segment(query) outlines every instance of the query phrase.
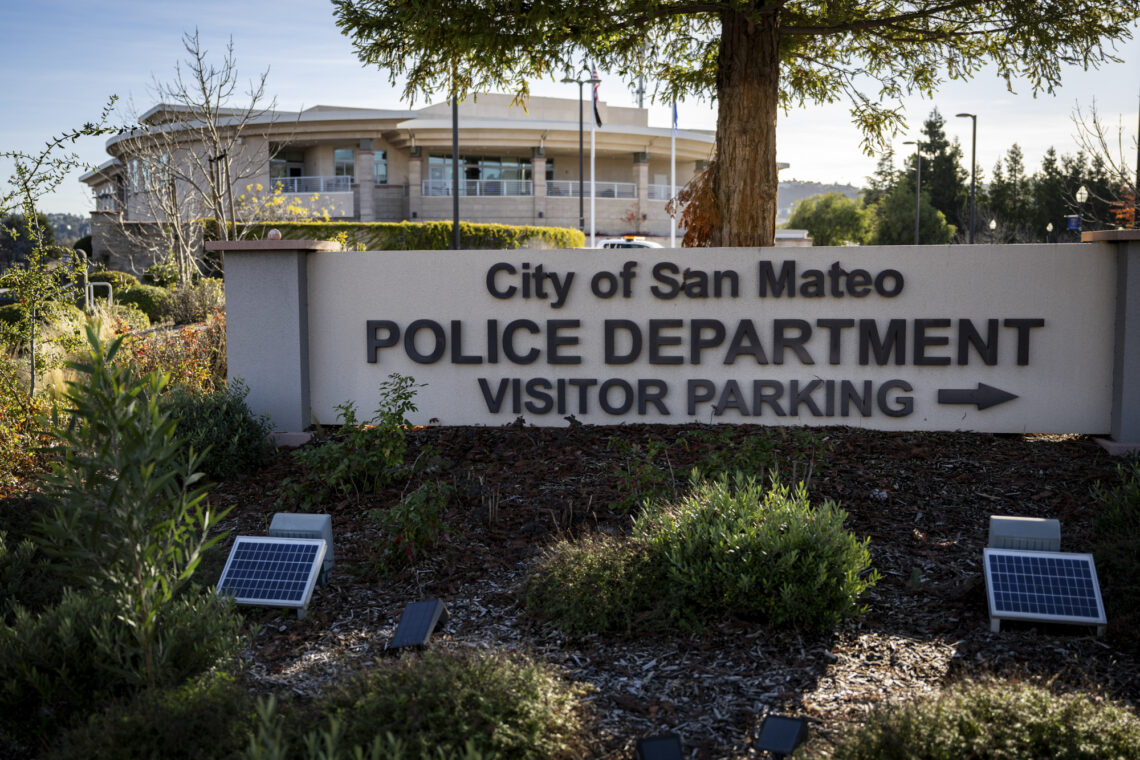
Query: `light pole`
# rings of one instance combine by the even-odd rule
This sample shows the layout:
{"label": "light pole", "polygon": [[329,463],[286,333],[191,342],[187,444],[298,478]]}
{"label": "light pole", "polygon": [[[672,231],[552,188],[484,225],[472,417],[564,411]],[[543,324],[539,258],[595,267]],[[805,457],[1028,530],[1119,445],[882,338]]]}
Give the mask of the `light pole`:
{"label": "light pole", "polygon": [[976,188],[976,133],[977,115],[969,113],[960,113],[955,116],[962,118],[969,117],[972,121],[971,165],[970,219],[969,236],[969,244],[975,243],[975,210]]}
{"label": "light pole", "polygon": [[563,78],[562,83],[577,83],[579,87],[579,202],[580,228],[585,234],[584,191],[584,129],[583,106],[583,85],[588,83],[592,85],[601,81],[592,77],[585,79],[579,79],[568,76]]}
{"label": "light pole", "polygon": [[904,141],[903,145],[915,145],[916,169],[916,189],[915,222],[914,245],[920,245],[920,199],[921,177],[921,152],[920,154],[921,143],[917,141]]}
{"label": "light pole", "polygon": [[1052,222],[1050,222],[1046,225],[1047,239],[1048,244],[1053,242],[1052,234],[1054,227]]}
{"label": "light pole", "polygon": [[1083,231],[1083,206],[1088,199],[1089,193],[1086,186],[1081,185],[1075,194],[1075,199],[1078,204],[1078,237],[1079,239],[1081,229]]}

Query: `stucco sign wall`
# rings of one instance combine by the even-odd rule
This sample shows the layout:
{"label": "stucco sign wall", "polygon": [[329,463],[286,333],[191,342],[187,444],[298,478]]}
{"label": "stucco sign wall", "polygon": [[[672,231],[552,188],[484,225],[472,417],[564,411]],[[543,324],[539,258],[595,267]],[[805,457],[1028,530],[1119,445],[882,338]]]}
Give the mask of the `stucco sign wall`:
{"label": "stucco sign wall", "polygon": [[[418,381],[419,422],[499,425],[520,417],[536,425],[566,425],[566,417],[593,424],[690,421],[802,425],[840,424],[897,430],[966,430],[1107,433],[1112,409],[1116,264],[1111,246],[1054,245],[620,251],[316,252],[297,261],[307,322],[300,327],[308,373],[304,394],[316,420],[333,423],[337,405],[353,399],[362,411],[376,408],[378,384],[395,371]],[[287,357],[262,341],[250,349],[287,371]],[[226,265],[229,309],[243,286]]]}

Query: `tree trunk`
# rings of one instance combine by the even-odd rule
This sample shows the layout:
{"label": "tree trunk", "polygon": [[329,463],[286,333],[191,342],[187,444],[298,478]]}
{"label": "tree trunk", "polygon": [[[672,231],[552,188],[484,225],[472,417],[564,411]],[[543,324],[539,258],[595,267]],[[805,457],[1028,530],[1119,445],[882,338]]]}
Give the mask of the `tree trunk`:
{"label": "tree trunk", "polygon": [[716,137],[717,155],[713,166],[712,189],[721,223],[710,242],[715,246],[773,246],[777,205],[776,130],[779,78],[779,18],[776,10],[752,22],[731,10],[723,13],[717,80],[718,116]]}

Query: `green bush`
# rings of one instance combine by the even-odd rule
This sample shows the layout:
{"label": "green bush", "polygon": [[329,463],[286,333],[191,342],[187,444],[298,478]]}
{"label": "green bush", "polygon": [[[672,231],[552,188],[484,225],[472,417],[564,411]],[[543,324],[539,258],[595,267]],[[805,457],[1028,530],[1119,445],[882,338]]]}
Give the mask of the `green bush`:
{"label": "green bush", "polygon": [[143,282],[150,285],[165,288],[171,288],[178,284],[178,267],[172,258],[163,261],[159,261],[152,264],[146,268],[143,278]]}
{"label": "green bush", "polygon": [[961,684],[932,697],[897,706],[882,707],[874,711],[863,726],[839,738],[833,747],[830,740],[809,744],[798,756],[844,760],[1021,760],[1028,758],[1049,758],[1053,760],[1098,760],[1140,757],[1140,719],[1133,711],[1108,701],[1082,694],[1055,694],[1034,685],[1017,682],[989,681]]}
{"label": "green bush", "polygon": [[171,305],[171,316],[176,324],[181,325],[205,322],[207,318],[224,309],[224,292],[221,279],[201,278],[196,281],[181,287],[173,293]]}
{"label": "green bush", "polygon": [[152,693],[144,692],[129,699],[119,701],[89,716],[86,721],[63,733],[41,756],[46,760],[118,760],[122,758],[233,758],[239,756],[249,740],[250,725],[255,717],[255,701],[248,689],[226,674],[202,677],[180,686]]}
{"label": "green bush", "polygon": [[635,520],[629,540],[598,540],[582,545],[563,540],[548,551],[527,583],[527,604],[573,635],[598,631],[660,630],[664,626],[698,627],[712,615],[730,614],[776,626],[825,629],[860,611],[859,598],[879,577],[871,568],[867,541],[859,541],[842,527],[847,515],[830,502],[812,508],[802,484],[793,489],[776,484],[765,490],[752,479],[739,476],[735,480],[695,481],[690,491],[676,502],[650,502]]}
{"label": "green bush", "polygon": [[[1140,554],[1136,551],[1140,543],[1140,460],[1135,460],[1118,468],[1120,482],[1112,488],[1098,483],[1094,490],[1094,500],[1098,503],[1099,509],[1094,525],[1095,540],[1094,555],[1108,615],[1113,618],[1129,618],[1136,622],[1127,627],[1140,633],[1140,565]],[[1140,651],[1140,642],[1134,636],[1131,643]]]}
{"label": "green bush", "polygon": [[550,667],[523,656],[480,652],[451,652],[431,650],[422,654],[380,662],[366,675],[337,690],[321,706],[321,711],[336,718],[343,727],[344,745],[366,747],[386,733],[407,744],[412,757],[421,757],[440,748],[446,753],[462,753],[468,745],[479,753],[493,753],[504,760],[581,757],[584,726],[583,687],[564,682]]}
{"label": "green bush", "polygon": [[[271,222],[247,226],[247,237],[263,239],[270,229],[280,230],[283,239],[306,239],[329,240],[343,236],[351,247],[366,250],[446,250],[451,248],[453,229],[451,221],[430,221],[424,222],[371,223],[353,222]],[[521,247],[542,248],[580,248],[586,245],[585,237],[581,230],[555,227],[517,226],[460,222],[460,248],[465,249],[516,249]],[[205,220],[205,235],[207,240],[218,240],[216,221]]]}
{"label": "green bush", "polygon": [[22,310],[19,304],[12,303],[0,306],[0,322],[13,326],[18,324],[22,315]]}
{"label": "green bush", "polygon": [[[74,716],[85,714],[103,701],[141,692],[147,684],[145,654],[129,625],[118,615],[115,601],[95,591],[78,592],[68,590],[59,604],[35,614],[17,606],[11,625],[0,625],[0,715],[11,733],[35,740],[50,736]],[[236,654],[243,621],[230,606],[209,591],[193,591],[158,610],[156,624],[159,632],[154,649],[155,686],[173,686],[214,666],[220,659]]]}
{"label": "green bush", "polygon": [[[113,270],[101,270],[88,273],[87,278],[89,282],[102,282],[109,283],[112,287],[114,300],[119,300],[122,295],[140,284],[138,278],[132,274]],[[96,288],[96,297],[105,298],[105,289]]]}
{"label": "green bush", "polygon": [[378,568],[383,572],[390,572],[404,565],[414,563],[435,546],[444,532],[443,515],[453,490],[445,483],[437,481],[427,481],[402,498],[396,505],[372,511],[372,516],[384,537],[378,547],[376,561]]}
{"label": "green bush", "polygon": [[174,298],[172,293],[164,287],[140,284],[132,288],[121,295],[115,298],[115,304],[134,305],[145,314],[151,323],[158,323],[169,320],[172,312]]}
{"label": "green bush", "polygon": [[176,435],[188,447],[201,454],[199,468],[208,478],[221,479],[243,472],[248,472],[264,464],[274,450],[268,439],[272,427],[265,416],[255,417],[245,401],[249,389],[236,379],[230,388],[204,392],[185,386],[176,386],[162,398],[162,407],[169,416],[177,421]]}
{"label": "green bush", "polygon": [[87,257],[91,256],[93,252],[92,237],[91,235],[86,235],[76,240],[71,249],[86,252]]}
{"label": "green bush", "polygon": [[282,498],[308,510],[333,497],[352,497],[358,499],[409,473],[405,466],[407,414],[416,411],[414,400],[416,386],[412,378],[393,373],[380,386],[380,403],[372,419],[366,424],[357,423],[355,404],[350,401],[337,407],[341,426],[331,440],[299,449],[292,456],[304,468],[299,479],[287,478],[282,485]]}

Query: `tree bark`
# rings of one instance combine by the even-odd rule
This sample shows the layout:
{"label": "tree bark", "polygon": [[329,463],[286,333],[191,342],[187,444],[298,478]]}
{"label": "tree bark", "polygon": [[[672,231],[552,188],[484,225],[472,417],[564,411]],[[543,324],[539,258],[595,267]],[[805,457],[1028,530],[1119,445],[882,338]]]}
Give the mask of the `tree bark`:
{"label": "tree bark", "polygon": [[779,26],[778,9],[750,21],[732,10],[723,13],[717,80],[718,115],[716,140],[717,160],[713,163],[712,190],[721,222],[710,243],[715,246],[773,246],[777,205],[776,131],[779,79]]}

